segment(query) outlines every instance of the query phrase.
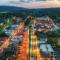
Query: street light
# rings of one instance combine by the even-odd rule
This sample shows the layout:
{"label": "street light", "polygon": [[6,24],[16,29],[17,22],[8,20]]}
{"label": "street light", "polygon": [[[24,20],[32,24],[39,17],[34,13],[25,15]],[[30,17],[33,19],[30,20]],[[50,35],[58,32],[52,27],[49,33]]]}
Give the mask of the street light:
{"label": "street light", "polygon": [[29,53],[28,60],[30,60],[30,48],[31,36],[31,23],[29,26]]}

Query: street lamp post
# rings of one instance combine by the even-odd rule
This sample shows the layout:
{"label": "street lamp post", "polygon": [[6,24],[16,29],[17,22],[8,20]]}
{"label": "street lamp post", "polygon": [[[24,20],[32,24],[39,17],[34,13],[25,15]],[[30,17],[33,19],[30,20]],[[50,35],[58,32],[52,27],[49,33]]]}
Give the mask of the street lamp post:
{"label": "street lamp post", "polygon": [[29,51],[28,60],[30,60],[30,48],[31,36],[31,23],[29,26]]}

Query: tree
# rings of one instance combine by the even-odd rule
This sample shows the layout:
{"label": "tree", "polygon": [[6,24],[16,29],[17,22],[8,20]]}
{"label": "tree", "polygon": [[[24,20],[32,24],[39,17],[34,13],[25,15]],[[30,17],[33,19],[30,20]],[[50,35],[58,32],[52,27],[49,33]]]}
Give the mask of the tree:
{"label": "tree", "polygon": [[47,42],[53,46],[57,46],[58,45],[57,42],[57,38],[50,38],[52,37],[48,38]]}
{"label": "tree", "polygon": [[4,26],[2,25],[0,25],[0,34],[4,33],[3,32]]}
{"label": "tree", "polygon": [[60,32],[59,34],[60,31],[51,31],[46,33],[48,38],[49,37],[55,38],[56,37],[60,37]]}

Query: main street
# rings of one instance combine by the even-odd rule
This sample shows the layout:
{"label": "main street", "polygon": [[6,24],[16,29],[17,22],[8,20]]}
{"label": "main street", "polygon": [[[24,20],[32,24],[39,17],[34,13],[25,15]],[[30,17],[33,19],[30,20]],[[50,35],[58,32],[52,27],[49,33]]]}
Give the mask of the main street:
{"label": "main street", "polygon": [[[39,43],[37,37],[34,33],[34,31],[32,31],[31,34],[31,41],[29,42],[30,46],[27,51],[28,53],[27,52],[28,56],[29,57],[30,57],[30,60],[53,60],[53,58],[46,56],[48,57],[43,56],[41,50],[40,52],[40,47],[38,47]],[[30,50],[29,51],[29,49],[30,49]],[[29,54],[30,52],[30,55]]]}

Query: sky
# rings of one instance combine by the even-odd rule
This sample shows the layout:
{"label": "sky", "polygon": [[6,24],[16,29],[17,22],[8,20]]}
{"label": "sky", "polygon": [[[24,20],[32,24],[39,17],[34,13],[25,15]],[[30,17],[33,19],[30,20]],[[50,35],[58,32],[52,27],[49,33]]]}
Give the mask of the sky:
{"label": "sky", "polygon": [[56,7],[60,7],[60,0],[0,0],[0,7],[2,5],[6,6],[4,5],[9,6],[14,6],[27,8],[45,8]]}

